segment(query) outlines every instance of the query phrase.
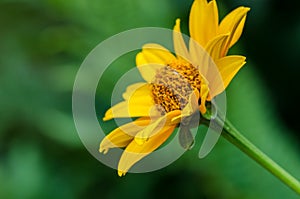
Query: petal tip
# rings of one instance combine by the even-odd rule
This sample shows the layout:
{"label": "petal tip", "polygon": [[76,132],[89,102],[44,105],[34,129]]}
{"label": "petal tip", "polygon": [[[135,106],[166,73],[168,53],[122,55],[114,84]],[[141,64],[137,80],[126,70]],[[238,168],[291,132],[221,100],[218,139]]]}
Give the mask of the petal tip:
{"label": "petal tip", "polygon": [[125,176],[126,172],[119,170],[118,169],[118,173],[119,177],[121,177]]}
{"label": "petal tip", "polygon": [[249,7],[244,7],[244,9],[248,12],[252,9]]}
{"label": "petal tip", "polygon": [[112,118],[110,118],[106,116],[102,118],[103,121],[107,121],[111,119]]}
{"label": "petal tip", "polygon": [[101,146],[101,143],[100,145],[99,152],[105,154],[107,154],[108,150],[108,149]]}
{"label": "petal tip", "polygon": [[199,107],[200,112],[203,114],[207,113],[206,112],[206,108],[205,105],[201,104]]}
{"label": "petal tip", "polygon": [[103,121],[107,121],[113,118],[112,110],[110,107],[106,112],[103,118],[102,119]]}
{"label": "petal tip", "polygon": [[246,13],[252,9],[249,7],[241,6],[235,9],[239,11],[244,11]]}

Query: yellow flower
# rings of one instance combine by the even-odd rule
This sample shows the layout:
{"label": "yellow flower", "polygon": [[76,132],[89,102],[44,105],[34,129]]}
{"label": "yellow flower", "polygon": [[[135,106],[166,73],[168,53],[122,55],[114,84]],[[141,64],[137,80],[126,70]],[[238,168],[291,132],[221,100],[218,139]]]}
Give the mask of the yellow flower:
{"label": "yellow flower", "polygon": [[[242,33],[247,13],[250,9],[245,7],[240,7],[234,10],[225,17],[219,25],[218,9],[215,0],[208,2],[205,0],[195,0],[191,9],[189,23],[190,37],[189,48],[187,48],[180,31],[180,20],[177,18],[173,33],[173,37],[174,47],[176,55],[174,55],[161,45],[155,44],[146,44],[141,51],[136,57],[136,64],[142,76],[146,82],[137,83],[129,86],[123,96],[124,100],[109,109],[105,114],[104,121],[114,118],[140,117],[132,122],[119,127],[114,130],[101,141],[99,151],[105,153],[111,148],[125,148],[118,165],[118,172],[119,176],[125,175],[128,170],[137,162],[155,150],[166,141],[181,121],[190,116],[198,110],[203,114],[206,113],[206,102],[209,101],[224,90],[238,71],[245,63],[245,57],[236,55],[226,56],[230,47],[237,42]],[[201,51],[200,45],[202,46],[216,65],[222,80],[222,84],[214,82],[215,75],[205,60],[205,56]]]}

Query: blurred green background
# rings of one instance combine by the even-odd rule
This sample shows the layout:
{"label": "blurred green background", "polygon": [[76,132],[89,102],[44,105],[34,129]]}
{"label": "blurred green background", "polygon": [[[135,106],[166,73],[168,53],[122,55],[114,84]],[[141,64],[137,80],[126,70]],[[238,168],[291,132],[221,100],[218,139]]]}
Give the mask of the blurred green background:
{"label": "blurred green background", "polygon": [[[172,28],[176,18],[181,17],[183,32],[187,33],[188,15],[192,0],[109,0],[41,0],[0,0],[0,7],[0,198],[6,199],[31,198],[196,198],[231,198],[270,198],[274,199],[289,198],[299,198],[295,193],[241,152],[222,138],[209,156],[203,159],[197,159],[198,150],[197,145],[171,165],[158,171],[142,174],[128,174],[122,178],[118,177],[116,171],[103,165],[91,156],[83,146],[77,134],[72,117],[72,87],[76,73],[85,57],[98,43],[115,34],[132,28],[152,26]],[[250,6],[252,10],[248,16],[245,31],[240,41],[230,52],[247,55],[247,64],[239,73],[227,90],[228,102],[228,117],[247,137],[299,179],[300,175],[300,142],[298,118],[299,107],[297,101],[299,68],[300,24],[298,6],[290,7],[279,1],[248,1],[228,0],[218,2],[221,16],[240,5]],[[106,74],[120,76],[134,66],[134,54],[129,54],[115,63]],[[115,80],[107,78],[107,87],[103,93],[97,93],[97,106],[100,119],[109,105],[112,88]],[[115,127],[110,122],[103,124],[106,129],[111,130]]]}

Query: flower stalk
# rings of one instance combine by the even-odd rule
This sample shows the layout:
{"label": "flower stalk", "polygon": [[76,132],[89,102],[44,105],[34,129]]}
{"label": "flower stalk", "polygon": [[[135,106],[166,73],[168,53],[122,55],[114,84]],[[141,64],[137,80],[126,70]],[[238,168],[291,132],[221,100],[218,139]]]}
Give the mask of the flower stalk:
{"label": "flower stalk", "polygon": [[[226,120],[223,123],[222,121],[218,116],[214,121],[217,125],[221,125],[224,124],[222,133],[221,135],[230,142],[237,147],[246,154],[271,173],[293,190],[300,195],[300,182],[294,177],[284,169],[275,162],[258,148],[246,138],[234,127],[230,121]],[[210,121],[206,120],[206,124],[210,123],[208,122]]]}

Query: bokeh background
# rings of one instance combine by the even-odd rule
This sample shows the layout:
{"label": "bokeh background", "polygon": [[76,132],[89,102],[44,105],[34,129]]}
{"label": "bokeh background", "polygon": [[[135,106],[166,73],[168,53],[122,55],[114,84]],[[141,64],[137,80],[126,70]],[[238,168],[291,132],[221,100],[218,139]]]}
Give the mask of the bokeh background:
{"label": "bokeh background", "polygon": [[[181,18],[183,32],[187,33],[188,15],[192,0],[108,0],[0,0],[0,198],[6,199],[59,198],[187,198],[227,199],[242,198],[270,198],[274,199],[289,198],[299,198],[294,192],[225,140],[221,138],[212,152],[204,159],[197,159],[197,145],[168,167],[158,171],[142,174],[129,174],[122,178],[118,177],[116,171],[101,164],[88,153],[78,137],[72,117],[71,100],[73,83],[76,73],[85,57],[98,43],[115,34],[132,28],[152,26],[168,28],[172,28],[177,17]],[[299,88],[300,16],[296,6],[277,0],[248,1],[244,0],[218,1],[221,16],[240,5],[251,7],[242,38],[230,53],[247,55],[247,64],[239,73],[227,90],[228,102],[228,117],[242,133],[299,179],[300,175],[300,132],[297,113],[299,112],[298,98]],[[105,111],[109,106],[112,89],[117,79],[107,78],[107,87],[97,94],[97,109],[100,121]],[[134,54],[132,53],[115,62],[106,73],[117,78],[134,66]],[[113,123],[102,123],[108,131],[114,128]]]}

